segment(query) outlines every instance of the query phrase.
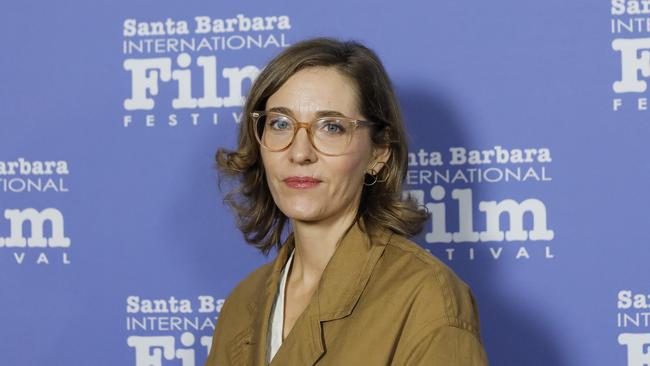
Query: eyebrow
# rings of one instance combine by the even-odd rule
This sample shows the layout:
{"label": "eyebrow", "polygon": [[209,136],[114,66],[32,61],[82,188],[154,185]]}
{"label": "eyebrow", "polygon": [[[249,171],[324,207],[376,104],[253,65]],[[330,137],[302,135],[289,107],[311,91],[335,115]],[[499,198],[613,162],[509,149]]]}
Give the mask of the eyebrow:
{"label": "eyebrow", "polygon": [[[348,117],[338,111],[332,110],[320,110],[316,112],[316,116],[317,118],[327,116]],[[268,111],[273,112],[277,112],[289,115],[295,117],[291,109],[284,107],[273,107]]]}

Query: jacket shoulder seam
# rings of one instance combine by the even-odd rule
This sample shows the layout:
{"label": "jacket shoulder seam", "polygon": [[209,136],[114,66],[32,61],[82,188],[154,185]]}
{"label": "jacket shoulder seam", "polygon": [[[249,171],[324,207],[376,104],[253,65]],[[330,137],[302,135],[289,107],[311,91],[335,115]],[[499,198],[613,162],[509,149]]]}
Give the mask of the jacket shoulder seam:
{"label": "jacket shoulder seam", "polygon": [[450,318],[446,316],[442,316],[424,324],[411,334],[410,339],[407,340],[403,347],[408,350],[420,343],[428,335],[444,327],[449,327],[458,329],[462,331],[469,332],[476,339],[479,344],[483,345],[479,332],[473,325],[458,318]]}
{"label": "jacket shoulder seam", "polygon": [[[450,302],[444,308],[444,316],[451,320],[455,318],[459,315],[452,309],[456,309],[458,305],[457,300],[453,294],[450,283],[451,269],[446,266],[441,260],[429,253],[426,255],[424,254],[425,250],[416,243],[411,241],[406,238],[394,235],[386,244],[412,256],[422,263],[431,273],[446,299]],[[418,246],[419,250],[416,248],[409,248],[396,242],[395,237],[398,237],[397,241],[405,240],[412,243],[414,245]],[[459,279],[463,286],[467,285]]]}

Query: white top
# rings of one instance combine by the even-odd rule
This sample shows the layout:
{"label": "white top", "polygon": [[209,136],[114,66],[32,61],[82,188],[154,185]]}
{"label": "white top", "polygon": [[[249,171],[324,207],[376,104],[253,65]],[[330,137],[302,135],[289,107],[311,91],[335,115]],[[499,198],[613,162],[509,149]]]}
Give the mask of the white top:
{"label": "white top", "polygon": [[287,275],[291,266],[292,261],[295,248],[294,248],[282,271],[282,275],[275,301],[271,314],[269,331],[267,349],[267,364],[270,363],[277,352],[282,343],[283,339],[284,302]]}

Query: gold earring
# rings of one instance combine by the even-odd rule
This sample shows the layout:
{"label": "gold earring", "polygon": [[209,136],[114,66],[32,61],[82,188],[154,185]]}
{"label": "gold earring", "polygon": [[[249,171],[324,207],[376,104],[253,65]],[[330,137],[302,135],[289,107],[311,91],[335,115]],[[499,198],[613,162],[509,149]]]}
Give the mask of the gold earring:
{"label": "gold earring", "polygon": [[369,186],[373,185],[377,182],[384,182],[388,179],[386,178],[382,180],[378,180],[378,176],[381,171],[379,171],[379,172],[375,170],[375,166],[378,164],[385,164],[382,162],[376,161],[372,166],[367,173],[369,175],[373,177],[374,178],[372,182],[368,184],[365,180],[365,176],[364,179],[364,185]]}
{"label": "gold earring", "polygon": [[[372,170],[375,171],[374,168],[376,164],[383,164],[385,167],[385,164],[386,163],[377,161],[373,165]],[[383,182],[387,181],[388,177],[387,177],[382,180],[378,180],[377,182]],[[381,172],[381,170],[375,172],[375,175],[379,175]]]}
{"label": "gold earring", "polygon": [[[377,178],[376,173],[374,174],[369,174],[370,176],[374,178],[372,182],[371,183],[367,183],[365,177],[364,175],[364,185],[366,186],[370,186],[374,185],[377,181]],[[373,171],[374,173],[374,170]]]}

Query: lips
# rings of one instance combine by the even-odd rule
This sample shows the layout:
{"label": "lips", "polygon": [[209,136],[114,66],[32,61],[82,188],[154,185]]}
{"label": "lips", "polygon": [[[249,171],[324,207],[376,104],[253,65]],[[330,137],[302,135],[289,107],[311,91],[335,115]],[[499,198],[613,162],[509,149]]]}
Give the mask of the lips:
{"label": "lips", "polygon": [[289,186],[293,188],[310,188],[315,186],[319,184],[321,180],[315,178],[309,177],[304,176],[304,177],[293,176],[285,179],[284,178],[284,182]]}
{"label": "lips", "polygon": [[309,177],[302,177],[292,176],[294,177],[289,177],[284,180],[286,182],[298,182],[302,183],[305,182],[309,182],[313,183],[320,182],[320,180],[315,178]]}

